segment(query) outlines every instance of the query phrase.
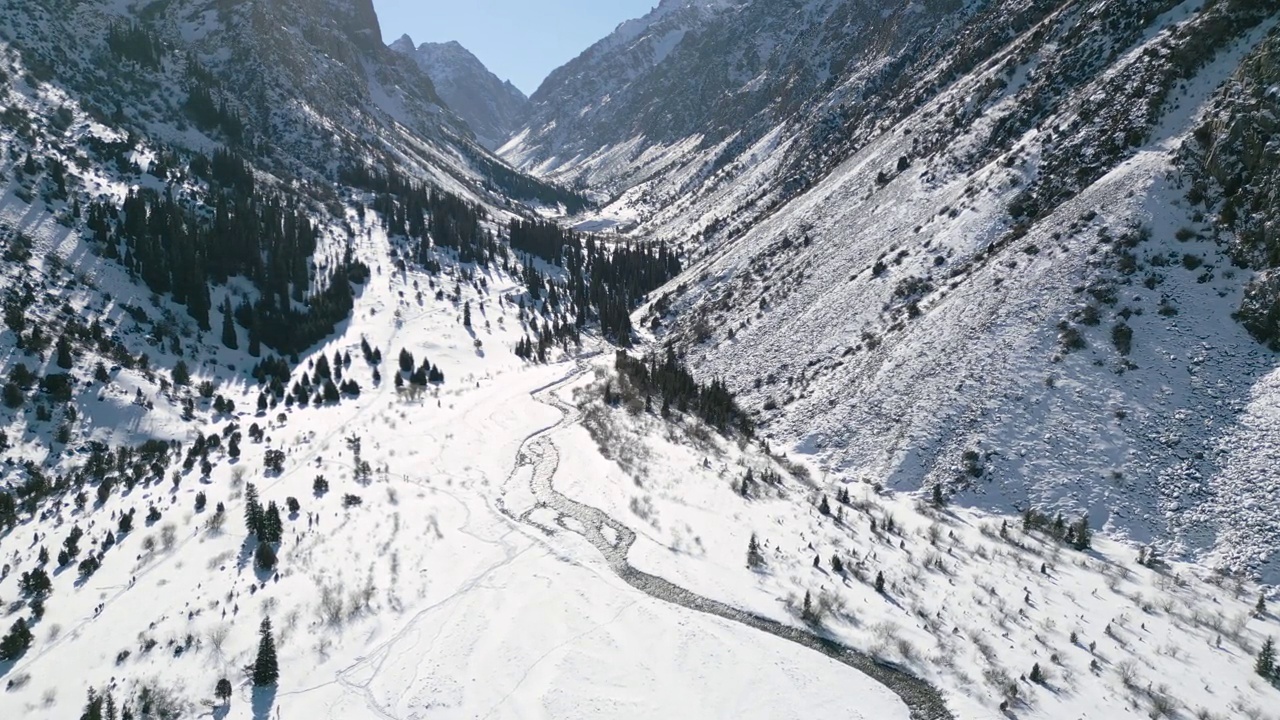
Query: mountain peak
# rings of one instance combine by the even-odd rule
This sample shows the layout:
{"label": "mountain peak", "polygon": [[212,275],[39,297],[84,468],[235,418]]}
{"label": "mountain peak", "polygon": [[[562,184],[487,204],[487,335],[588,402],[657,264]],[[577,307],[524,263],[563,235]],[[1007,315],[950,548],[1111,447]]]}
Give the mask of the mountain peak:
{"label": "mountain peak", "polygon": [[527,120],[529,99],[515,86],[498,78],[471,52],[457,41],[423,43],[415,48],[407,35],[391,45],[392,50],[412,56],[423,71],[429,76],[440,95],[449,106],[466,121],[482,144],[492,149],[499,147]]}
{"label": "mountain peak", "polygon": [[410,54],[417,48],[411,36],[406,33],[402,35],[399,39],[390,44],[390,48],[395,51]]}

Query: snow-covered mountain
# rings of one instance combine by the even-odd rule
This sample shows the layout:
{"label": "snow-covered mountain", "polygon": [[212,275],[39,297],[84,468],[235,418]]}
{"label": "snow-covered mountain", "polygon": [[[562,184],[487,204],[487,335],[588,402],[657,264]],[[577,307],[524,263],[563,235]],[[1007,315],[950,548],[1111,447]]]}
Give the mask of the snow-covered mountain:
{"label": "snow-covered mountain", "polygon": [[404,44],[387,48],[369,0],[13,0],[0,18],[0,718],[592,718],[715,717],[892,720],[1270,718],[1279,692],[1265,643],[1276,635],[1280,505],[1271,471],[1280,455],[1276,209],[1280,4],[1272,0],[795,0],[667,0],[552,75],[533,99],[533,116],[497,157]]}
{"label": "snow-covered mountain", "polygon": [[[635,235],[682,243],[699,259],[655,299],[643,320],[657,342],[673,342],[703,377],[722,377],[761,418],[773,442],[810,453],[837,479],[851,475],[907,491],[940,485],[966,503],[1006,512],[1037,507],[1087,512],[1114,533],[1233,568],[1280,578],[1280,505],[1262,467],[1280,439],[1265,420],[1274,401],[1275,257],[1266,230],[1271,186],[1269,98],[1277,4],[1236,2],[1198,6],[1171,2],[1037,3],[996,1],[958,5],[935,26],[920,22],[913,3],[881,8],[898,29],[831,75],[809,97],[770,90],[765,135],[747,128],[727,139],[711,125],[694,132],[610,135],[586,156],[527,165],[616,196],[603,212],[582,218],[583,225],[632,227]],[[827,52],[792,55],[801,67],[834,67]],[[742,5],[712,23],[733,25],[764,9]],[[807,3],[803,9],[831,14],[859,3]],[[528,135],[504,149],[508,156],[536,146]],[[666,69],[650,80],[676,83],[681,73]],[[670,89],[667,108],[686,95]]]}
{"label": "snow-covered mountain", "polygon": [[493,150],[501,145],[526,122],[529,111],[529,99],[509,81],[500,80],[473,54],[457,42],[437,43],[426,43],[416,46],[407,34],[390,45],[393,50],[413,57],[430,78],[445,103],[465,121],[485,147]]}

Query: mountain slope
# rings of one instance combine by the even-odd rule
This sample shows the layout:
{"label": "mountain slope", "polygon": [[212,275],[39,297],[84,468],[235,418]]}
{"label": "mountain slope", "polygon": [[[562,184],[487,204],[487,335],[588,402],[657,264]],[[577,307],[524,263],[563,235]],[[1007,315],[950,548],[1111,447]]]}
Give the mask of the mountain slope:
{"label": "mountain slope", "polygon": [[[1216,143],[1215,128],[1233,128],[1221,147],[1258,147],[1268,121],[1232,101],[1248,68],[1265,67],[1278,19],[1276,4],[1064,3],[973,70],[943,84],[949,63],[911,75],[900,96],[935,94],[917,110],[893,122],[894,108],[880,108],[842,133],[857,149],[815,186],[795,196],[775,178],[788,167],[820,167],[830,149],[804,150],[806,141],[785,127],[709,183],[692,180],[687,198],[650,213],[637,232],[673,239],[693,235],[699,260],[657,297],[643,320],[658,341],[675,343],[703,376],[723,377],[761,417],[770,441],[812,455],[835,479],[851,476],[905,490],[938,487],[969,504],[994,510],[1081,510],[1119,536],[1275,580],[1280,569],[1278,508],[1255,459],[1275,445],[1274,431],[1261,431],[1273,402],[1274,355],[1232,317],[1239,308],[1262,307],[1262,326],[1270,329],[1269,260],[1234,268],[1246,230],[1222,222],[1223,207],[1264,207],[1269,185],[1255,170],[1247,197],[1232,189],[1237,166],[1219,152],[1209,164],[1226,183],[1184,157],[1184,149]],[[617,218],[649,206],[642,192],[612,206]],[[1261,125],[1229,121],[1213,109],[1232,107]]]}
{"label": "mountain slope", "polygon": [[508,81],[502,81],[486,68],[481,61],[457,42],[439,43],[424,43],[415,47],[412,40],[406,35],[390,45],[393,50],[412,57],[430,78],[444,102],[466,122],[482,145],[491,150],[500,146],[525,123],[529,110],[529,102],[522,92]]}

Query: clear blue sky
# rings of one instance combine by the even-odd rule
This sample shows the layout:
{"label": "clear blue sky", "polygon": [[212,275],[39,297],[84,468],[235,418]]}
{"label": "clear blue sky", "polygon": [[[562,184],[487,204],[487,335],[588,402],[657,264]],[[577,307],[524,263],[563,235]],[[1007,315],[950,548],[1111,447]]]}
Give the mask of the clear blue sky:
{"label": "clear blue sky", "polygon": [[466,47],[502,79],[508,79],[527,94],[531,94],[549,73],[610,33],[620,22],[643,15],[657,5],[658,0],[373,0],[386,42],[390,43],[407,33],[418,43],[456,40]]}

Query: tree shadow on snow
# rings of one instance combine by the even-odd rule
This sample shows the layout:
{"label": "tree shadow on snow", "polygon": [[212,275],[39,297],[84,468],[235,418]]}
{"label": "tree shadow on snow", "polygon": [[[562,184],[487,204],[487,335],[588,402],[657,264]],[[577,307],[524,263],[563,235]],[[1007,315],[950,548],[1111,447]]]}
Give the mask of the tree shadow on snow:
{"label": "tree shadow on snow", "polygon": [[255,687],[252,692],[252,717],[256,720],[269,720],[270,715],[278,689],[274,686],[266,687]]}

